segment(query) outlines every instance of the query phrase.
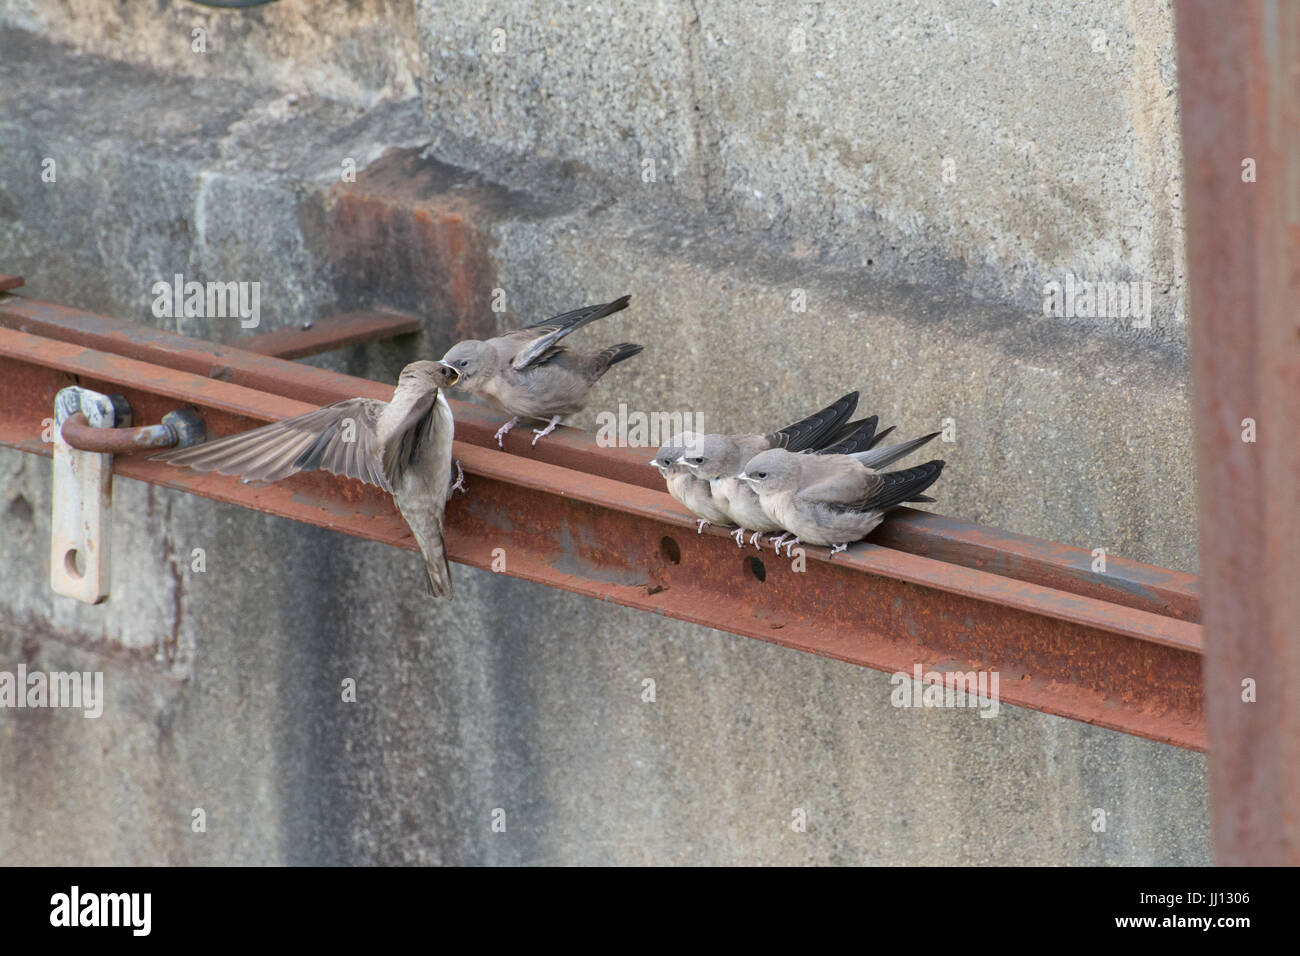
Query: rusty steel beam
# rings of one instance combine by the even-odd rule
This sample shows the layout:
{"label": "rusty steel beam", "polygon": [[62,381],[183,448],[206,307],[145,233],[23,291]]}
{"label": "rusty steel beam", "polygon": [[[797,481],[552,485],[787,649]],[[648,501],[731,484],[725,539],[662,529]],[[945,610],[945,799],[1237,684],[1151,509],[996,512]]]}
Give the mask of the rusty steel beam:
{"label": "rusty steel beam", "polygon": [[17,276],[0,274],[0,293],[9,291],[21,287],[25,284],[23,277]]}
{"label": "rusty steel beam", "polygon": [[1197,436],[1201,566],[1204,580],[1207,645],[1205,682],[1215,854],[1221,865],[1300,865],[1300,696],[1292,691],[1300,685],[1300,445],[1294,430],[1300,394],[1300,5],[1288,2],[1183,0],[1175,7],[1184,156],[1194,409]]}
{"label": "rusty steel beam", "polygon": [[413,316],[381,311],[360,311],[333,316],[298,327],[284,329],[243,337],[237,343],[242,350],[285,359],[295,359],[314,355],[340,348],[420,332],[423,328],[421,321]]}
{"label": "rusty steel beam", "polygon": [[[875,543],[1018,580],[1187,621],[1200,621],[1195,577],[1117,557],[1109,557],[1105,575],[1092,572],[1092,554],[1084,549],[1030,538],[904,507],[871,536]],[[271,358],[53,304],[14,298],[0,301],[0,326],[27,332],[320,405],[358,396],[388,400],[392,387],[363,379]],[[535,460],[661,492],[663,485],[657,471],[648,465],[646,449],[602,447],[575,429],[561,428],[537,446],[530,446],[528,430],[520,429],[506,438],[506,449]],[[495,448],[493,436],[503,419],[481,406],[452,401],[459,441]]]}
{"label": "rusty steel beam", "polygon": [[[506,574],[877,669],[909,672],[916,662],[928,670],[997,670],[1001,700],[1186,747],[1205,746],[1200,704],[1200,627],[1193,622],[870,543],[828,562],[822,549],[809,549],[803,572],[769,552],[739,551],[722,530],[696,536],[693,517],[662,491],[497,450],[490,440],[489,422],[476,422],[482,442],[457,441],[455,450],[470,477],[470,496],[453,499],[448,508],[448,549],[453,560],[490,569],[494,547],[507,549]],[[48,454],[39,436],[55,392],[73,379],[90,389],[125,394],[138,421],[152,421],[182,399],[198,406],[213,438],[306,411],[312,403],[67,342],[0,328],[0,443]],[[136,456],[115,461],[117,473],[414,550],[415,544],[388,497],[376,489],[326,474],[304,474],[265,488],[253,488],[232,478],[177,469]],[[459,440],[475,409],[457,405]],[[368,382],[370,394],[389,392],[391,387]],[[587,450],[595,461],[617,449]]]}

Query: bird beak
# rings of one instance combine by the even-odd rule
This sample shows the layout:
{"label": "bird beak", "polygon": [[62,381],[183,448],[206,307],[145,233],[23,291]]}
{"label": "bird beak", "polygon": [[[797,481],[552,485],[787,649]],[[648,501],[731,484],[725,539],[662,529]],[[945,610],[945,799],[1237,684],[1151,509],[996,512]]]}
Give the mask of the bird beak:
{"label": "bird beak", "polygon": [[678,465],[685,465],[686,463],[685,458],[686,457],[682,456],[672,462],[673,464]]}
{"label": "bird beak", "polygon": [[461,373],[454,367],[445,362],[437,363],[445,370],[445,374],[451,377],[447,382],[447,387],[455,386],[461,377]]}
{"label": "bird beak", "polygon": [[657,467],[662,467],[657,459],[651,459],[649,462],[650,465]]}
{"label": "bird beak", "polygon": [[746,473],[743,472],[735,476],[737,480],[748,482],[752,484],[754,479],[750,478]]}

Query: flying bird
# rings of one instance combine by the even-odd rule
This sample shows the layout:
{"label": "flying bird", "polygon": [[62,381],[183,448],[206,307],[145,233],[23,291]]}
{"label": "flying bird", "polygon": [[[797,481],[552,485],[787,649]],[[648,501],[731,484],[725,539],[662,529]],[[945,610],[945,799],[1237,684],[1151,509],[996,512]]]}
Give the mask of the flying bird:
{"label": "flying bird", "polygon": [[390,402],[366,398],[353,398],[250,431],[152,456],[171,465],[240,476],[244,482],[274,482],[301,471],[321,470],[360,480],[391,493],[419,546],[425,560],[428,591],[434,598],[451,597],[452,585],[443,536],[445,503],[453,490],[463,490],[463,475],[457,462],[458,479],[453,486],[451,479],[454,420],[442,390],[453,385],[458,377],[454,368],[433,361],[417,361],[404,367]]}
{"label": "flying bird", "polygon": [[780,447],[797,451],[851,439],[868,421],[873,432],[876,419],[853,423],[846,430],[845,423],[856,408],[859,393],[854,391],[810,416],[767,435],[754,434],[729,436],[708,434],[683,433],[659,449],[651,464],[658,468],[665,479],[670,493],[698,517],[697,534],[708,524],[726,525],[740,524],[735,534],[740,545],[747,528],[729,508],[729,500],[711,481],[712,471],[702,474],[696,470],[714,455],[735,453],[739,460],[725,474],[733,477],[753,455],[765,449]]}
{"label": "flying bird", "polygon": [[456,387],[473,393],[512,418],[495,433],[499,446],[521,418],[549,420],[545,428],[534,430],[533,444],[556,428],[561,419],[584,408],[589,389],[614,365],[642,352],[642,346],[625,342],[597,351],[577,351],[557,343],[581,327],[626,308],[631,297],[627,294],[611,302],[584,307],[484,341],[467,339],[454,345],[440,361],[460,374]]}
{"label": "flying bird", "polygon": [[[880,524],[887,510],[909,501],[933,500],[921,494],[939,478],[945,462],[937,459],[902,471],[882,473],[863,463],[857,455],[799,455],[778,448],[760,453],[749,461],[738,478],[753,487],[765,512],[795,538],[787,544],[787,553],[798,543],[805,542],[829,547],[832,555],[847,548],[849,544],[866,536]],[[928,441],[933,435],[880,450],[886,452]]]}

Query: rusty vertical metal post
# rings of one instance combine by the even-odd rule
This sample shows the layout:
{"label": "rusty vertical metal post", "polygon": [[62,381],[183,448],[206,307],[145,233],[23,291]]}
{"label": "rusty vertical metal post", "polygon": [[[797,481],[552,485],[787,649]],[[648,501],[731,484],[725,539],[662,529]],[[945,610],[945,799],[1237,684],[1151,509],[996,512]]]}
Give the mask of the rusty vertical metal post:
{"label": "rusty vertical metal post", "polygon": [[1300,4],[1292,2],[1183,0],[1177,6],[1178,74],[1182,112],[1195,426],[1197,431],[1203,619],[1206,631],[1205,691],[1210,749],[1211,793],[1216,860],[1221,864],[1300,865],[1300,526],[1300,298]]}

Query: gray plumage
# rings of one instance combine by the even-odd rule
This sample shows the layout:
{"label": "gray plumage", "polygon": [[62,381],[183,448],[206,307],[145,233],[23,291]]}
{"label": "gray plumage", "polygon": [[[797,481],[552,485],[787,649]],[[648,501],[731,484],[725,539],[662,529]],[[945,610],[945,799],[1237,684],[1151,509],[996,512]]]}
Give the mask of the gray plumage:
{"label": "gray plumage", "polygon": [[460,374],[456,388],[471,392],[512,418],[496,435],[499,446],[520,418],[550,420],[547,428],[535,430],[533,443],[553,430],[562,418],[583,409],[591,387],[614,365],[642,352],[642,346],[624,342],[598,351],[578,351],[559,344],[566,336],[590,323],[626,308],[631,297],[626,295],[612,302],[581,308],[484,341],[466,340],[455,344],[441,360]]}
{"label": "gray plumage", "polygon": [[781,527],[803,542],[830,547],[833,553],[866,536],[879,525],[888,509],[923,497],[922,493],[938,479],[945,462],[934,460],[917,467],[889,473],[880,473],[865,462],[873,461],[878,467],[893,461],[934,437],[930,435],[894,446],[853,455],[799,455],[779,449],[762,452],[749,461],[739,479],[753,487],[765,512]]}
{"label": "gray plumage", "polygon": [[323,470],[373,484],[392,494],[425,559],[429,593],[435,597],[451,597],[452,586],[443,537],[445,503],[450,493],[454,424],[450,408],[440,389],[455,381],[455,371],[437,362],[418,361],[403,368],[391,402],[362,398],[350,399],[250,431],[154,456],[156,460],[201,471],[241,476],[244,482],[274,482],[301,471]]}
{"label": "gray plumage", "polygon": [[856,408],[859,393],[854,390],[818,412],[770,434],[710,434],[693,437],[692,447],[684,451],[677,464],[685,466],[693,476],[708,487],[707,501],[700,485],[687,485],[693,501],[683,501],[694,513],[712,523],[738,526],[734,534],[739,545],[743,546],[745,532],[755,532],[751,542],[757,547],[757,539],[762,533],[782,530],[763,512],[753,491],[735,478],[748,460],[763,451],[773,448],[783,448],[793,452],[815,449],[829,443],[855,447],[864,440],[869,446],[877,421],[876,417],[845,424]]}
{"label": "gray plumage", "polygon": [[695,477],[687,466],[679,461],[688,450],[699,447],[701,436],[687,432],[674,437],[671,441],[660,448],[650,463],[658,469],[665,480],[668,493],[700,519],[697,531],[701,533],[705,523],[726,524],[729,520],[727,514],[714,503],[709,482]]}

